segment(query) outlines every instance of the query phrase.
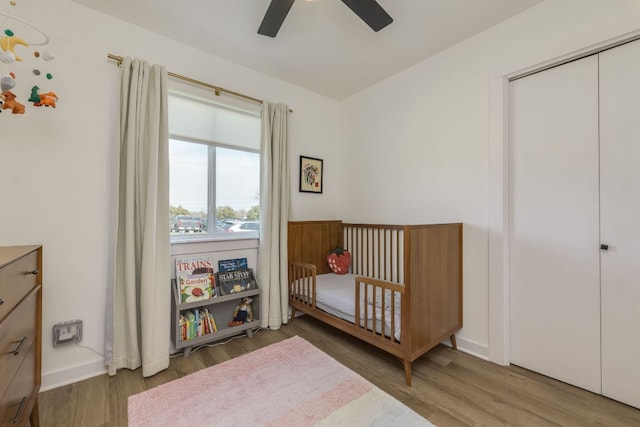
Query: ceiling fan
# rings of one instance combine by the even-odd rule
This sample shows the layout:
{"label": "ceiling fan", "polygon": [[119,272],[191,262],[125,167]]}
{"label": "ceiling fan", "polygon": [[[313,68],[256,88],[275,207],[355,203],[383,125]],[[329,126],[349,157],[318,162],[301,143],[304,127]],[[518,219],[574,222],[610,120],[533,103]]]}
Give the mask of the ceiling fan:
{"label": "ceiling fan", "polygon": [[[376,0],[341,0],[346,5],[376,32],[390,24],[393,20],[382,7],[378,4]],[[284,21],[295,0],[272,0],[266,12],[258,31],[259,34],[271,37],[275,37]]]}

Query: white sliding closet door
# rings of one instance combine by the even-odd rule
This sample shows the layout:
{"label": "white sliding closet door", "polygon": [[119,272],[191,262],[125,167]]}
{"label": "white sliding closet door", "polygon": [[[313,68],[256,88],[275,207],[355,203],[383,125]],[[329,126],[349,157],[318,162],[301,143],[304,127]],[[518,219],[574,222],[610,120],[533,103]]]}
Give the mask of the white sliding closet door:
{"label": "white sliding closet door", "polygon": [[509,155],[509,179],[510,255],[509,266],[510,296],[511,362],[524,367],[595,392],[600,392],[600,315],[598,181],[598,57],[592,56],[510,82]]}
{"label": "white sliding closet door", "polygon": [[640,40],[600,53],[601,181],[601,242],[609,245],[609,249],[601,253],[602,322],[602,393],[617,400],[640,408],[640,170]]}

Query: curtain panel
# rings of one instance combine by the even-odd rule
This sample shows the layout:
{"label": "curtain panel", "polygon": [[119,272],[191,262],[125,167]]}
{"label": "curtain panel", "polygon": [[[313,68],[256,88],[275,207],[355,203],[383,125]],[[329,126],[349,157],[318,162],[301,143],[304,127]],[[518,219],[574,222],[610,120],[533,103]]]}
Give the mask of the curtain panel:
{"label": "curtain panel", "polygon": [[167,72],[164,67],[136,59],[124,58],[121,69],[119,154],[115,163],[118,174],[118,195],[113,214],[117,216],[110,286],[108,291],[106,321],[105,361],[109,375],[115,375],[117,368],[135,369],[142,366],[143,376],[151,376],[169,366],[170,296],[170,272],[169,199],[169,167],[167,89]]}
{"label": "curtain panel", "polygon": [[262,108],[260,197],[260,214],[261,224],[257,274],[262,289],[261,306],[262,327],[277,329],[288,321],[288,296],[287,231],[289,215],[290,190],[288,148],[288,121],[289,107],[284,104],[274,104],[264,101]]}

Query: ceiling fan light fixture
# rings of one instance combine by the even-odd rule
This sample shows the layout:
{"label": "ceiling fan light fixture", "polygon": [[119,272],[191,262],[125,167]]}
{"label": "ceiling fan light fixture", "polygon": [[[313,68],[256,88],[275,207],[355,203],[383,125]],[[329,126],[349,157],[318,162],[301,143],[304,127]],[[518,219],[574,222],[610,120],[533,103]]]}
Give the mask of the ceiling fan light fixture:
{"label": "ceiling fan light fixture", "polygon": [[[376,0],[341,0],[347,6],[376,33],[394,21],[391,17]],[[295,0],[271,0],[258,31],[259,34],[271,37],[276,36]],[[311,0],[305,0],[310,2]]]}
{"label": "ceiling fan light fixture", "polygon": [[258,34],[272,37],[276,36],[295,0],[271,0],[271,1],[265,14],[258,30]]}
{"label": "ceiling fan light fixture", "polygon": [[342,0],[342,2],[352,10],[363,21],[375,32],[377,32],[384,28],[393,22],[392,18],[382,7],[376,0]]}

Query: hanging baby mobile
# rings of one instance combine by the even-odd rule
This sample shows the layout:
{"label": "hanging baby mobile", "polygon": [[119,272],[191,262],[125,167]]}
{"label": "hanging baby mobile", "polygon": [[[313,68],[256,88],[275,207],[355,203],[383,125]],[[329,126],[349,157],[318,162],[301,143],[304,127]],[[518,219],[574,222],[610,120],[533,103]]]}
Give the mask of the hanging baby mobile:
{"label": "hanging baby mobile", "polygon": [[[35,107],[50,107],[55,108],[59,97],[51,90],[50,83],[54,76],[47,69],[54,56],[49,45],[49,37],[41,30],[35,26],[13,15],[17,3],[15,0],[11,0],[9,13],[0,12],[0,112],[6,110],[14,114],[24,114],[26,110],[25,104],[31,103]],[[26,82],[35,83],[30,89],[21,87],[20,82]],[[31,68],[31,72],[23,70]],[[27,56],[29,49],[33,50]],[[24,97],[22,102],[18,99]],[[34,75],[28,78],[28,74]]]}

